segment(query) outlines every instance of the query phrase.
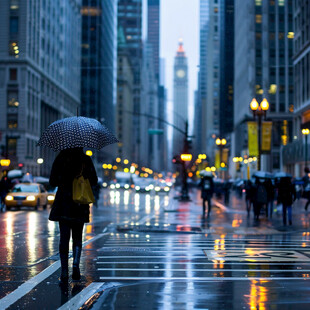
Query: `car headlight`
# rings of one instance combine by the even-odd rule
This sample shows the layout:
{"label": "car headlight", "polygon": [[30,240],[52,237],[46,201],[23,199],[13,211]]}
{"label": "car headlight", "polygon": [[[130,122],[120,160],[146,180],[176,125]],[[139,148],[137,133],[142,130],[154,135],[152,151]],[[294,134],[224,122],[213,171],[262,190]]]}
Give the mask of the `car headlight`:
{"label": "car headlight", "polygon": [[115,189],[115,185],[113,184],[111,184],[110,187],[111,189]]}
{"label": "car headlight", "polygon": [[168,192],[170,189],[168,186],[166,187],[164,187],[164,191]]}
{"label": "car headlight", "polygon": [[12,201],[14,199],[13,196],[9,195],[8,195],[4,198],[8,201]]}
{"label": "car headlight", "polygon": [[26,200],[29,201],[35,201],[36,197],[35,199],[35,196],[31,195],[29,196],[27,196]]}
{"label": "car headlight", "polygon": [[140,186],[135,186],[135,188],[138,192],[140,190]]}
{"label": "car headlight", "polygon": [[103,187],[107,187],[107,183],[105,182],[103,183],[102,184]]}
{"label": "car headlight", "polygon": [[120,188],[120,184],[117,183],[115,186],[116,188]]}
{"label": "car headlight", "polygon": [[158,186],[156,186],[155,189],[155,191],[160,191],[160,187]]}
{"label": "car headlight", "polygon": [[151,190],[154,189],[154,185],[150,184],[152,185],[150,185],[147,187]]}
{"label": "car headlight", "polygon": [[129,189],[130,186],[127,184],[125,184],[124,187],[125,189]]}
{"label": "car headlight", "polygon": [[54,195],[48,195],[47,198],[48,201],[54,201],[55,197]]}

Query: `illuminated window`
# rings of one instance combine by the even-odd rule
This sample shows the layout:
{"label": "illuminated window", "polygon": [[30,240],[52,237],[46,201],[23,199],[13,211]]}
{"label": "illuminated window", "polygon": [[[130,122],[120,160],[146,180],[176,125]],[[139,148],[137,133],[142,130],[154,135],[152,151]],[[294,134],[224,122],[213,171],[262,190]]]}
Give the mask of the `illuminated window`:
{"label": "illuminated window", "polygon": [[255,5],[257,6],[261,6],[262,4],[262,0],[255,0]]}
{"label": "illuminated window", "polygon": [[287,37],[289,39],[294,39],[294,32],[288,32]]}
{"label": "illuminated window", "polygon": [[279,32],[279,40],[285,39],[284,38],[284,32]]}
{"label": "illuminated window", "polygon": [[11,10],[15,10],[19,9],[19,0],[11,0],[10,3],[10,8]]}
{"label": "illuminated window", "polygon": [[8,155],[11,156],[16,156],[17,152],[16,153],[17,149],[17,139],[15,138],[9,138],[8,141]]}
{"label": "illuminated window", "polygon": [[18,114],[14,113],[15,114],[7,114],[7,127],[10,129],[14,129],[18,127]]}
{"label": "illuminated window", "polygon": [[18,42],[16,41],[10,41],[9,46],[9,55],[14,56],[16,57],[14,58],[18,58],[19,56],[19,51]]}
{"label": "illuminated window", "polygon": [[262,23],[262,15],[260,14],[256,14],[256,23],[260,23],[258,24]]}
{"label": "illuminated window", "polygon": [[277,89],[277,85],[275,84],[271,84],[269,90],[269,94],[276,94]]}
{"label": "illuminated window", "polygon": [[10,107],[17,107],[19,106],[18,97],[18,92],[16,91],[8,91],[7,96],[7,100],[9,108]]}
{"label": "illuminated window", "polygon": [[81,12],[82,15],[85,16],[100,16],[101,14],[101,9],[96,7],[82,7]]}
{"label": "illuminated window", "polygon": [[13,35],[18,33],[18,29],[19,21],[17,16],[11,16],[10,19],[10,34],[14,34]]}
{"label": "illuminated window", "polygon": [[285,4],[285,0],[278,0],[278,5],[280,6],[284,6]]}

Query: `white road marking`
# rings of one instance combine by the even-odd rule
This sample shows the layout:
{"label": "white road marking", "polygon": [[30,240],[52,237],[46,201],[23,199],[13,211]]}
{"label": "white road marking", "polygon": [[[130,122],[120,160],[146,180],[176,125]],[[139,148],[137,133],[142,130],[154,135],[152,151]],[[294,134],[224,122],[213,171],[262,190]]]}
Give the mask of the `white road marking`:
{"label": "white road marking", "polygon": [[[35,287],[55,272],[60,268],[60,260],[58,260],[48,267],[41,272],[39,274],[28,280],[12,292],[1,299],[0,298],[1,309],[6,309],[28,293]],[[83,247],[84,247],[90,243],[110,233],[104,233],[96,236],[95,237],[88,240],[83,243]]]}
{"label": "white road marking", "polygon": [[310,280],[310,278],[296,277],[155,277],[104,277],[100,277],[100,280],[119,281],[124,280],[128,281],[135,280],[150,280],[154,282],[157,282],[162,280],[169,281],[187,281],[185,282],[191,281],[189,282],[195,281],[199,282],[208,281],[234,281],[238,280],[243,281],[249,281],[253,280],[262,281],[267,281],[274,280],[272,281],[283,280]]}
{"label": "white road marking", "polygon": [[91,297],[105,284],[101,282],[93,282],[85,288],[78,294],[71,299],[66,303],[59,308],[57,309],[60,310],[67,310],[78,309]]}
{"label": "white road marking", "polygon": [[[216,263],[211,261],[201,262],[173,262],[170,257],[169,260],[161,261],[148,261],[150,260],[144,261],[139,260],[135,261],[117,261],[112,257],[107,257],[109,258],[113,258],[113,261],[97,262],[96,263],[100,265],[116,265],[131,264],[135,265],[136,264],[142,265],[146,264],[149,265],[156,264],[154,265],[160,264],[164,264],[168,263],[172,265],[185,265],[183,264],[190,265],[213,265]],[[222,262],[226,265],[279,265],[283,266],[283,262],[275,263],[253,262],[230,262],[224,261],[226,262]],[[298,266],[301,265],[309,265],[310,263],[310,262],[298,262]],[[295,262],[285,262],[285,265],[297,265],[297,263]],[[141,258],[141,256],[136,256],[133,258]],[[124,258],[122,257],[116,257],[119,258]],[[152,257],[150,258],[154,258],[156,257]]]}
{"label": "white road marking", "polygon": [[[269,270],[263,269],[212,269],[199,269],[191,268],[192,272],[245,272],[262,272],[266,273],[266,272],[270,273],[277,272],[286,272],[284,273],[290,272],[288,273],[297,272],[310,272],[310,269],[305,270],[305,269],[301,270],[301,269],[297,270],[297,269],[292,270],[274,269],[267,269]],[[99,268],[96,270],[101,271],[133,271],[137,272],[144,271],[149,271],[153,272],[162,271],[167,271],[167,269],[163,268],[111,268]],[[188,269],[185,268],[179,269],[168,268],[169,272],[171,271],[180,272],[188,272]]]}

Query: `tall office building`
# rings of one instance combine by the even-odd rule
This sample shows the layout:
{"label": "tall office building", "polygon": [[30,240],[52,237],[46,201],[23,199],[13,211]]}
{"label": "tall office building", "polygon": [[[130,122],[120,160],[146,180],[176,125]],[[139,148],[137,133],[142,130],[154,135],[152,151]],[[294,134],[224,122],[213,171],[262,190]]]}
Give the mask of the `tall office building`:
{"label": "tall office building", "polygon": [[131,63],[129,52],[127,48],[126,41],[121,25],[118,29],[117,70],[117,96],[116,119],[116,134],[120,142],[117,148],[117,157],[124,159],[128,159],[131,163],[133,160],[134,150],[133,123],[133,86],[134,72]]}
{"label": "tall office building", "polygon": [[194,148],[197,153],[202,153],[206,152],[207,134],[206,124],[207,125],[206,119],[207,115],[206,111],[207,103],[207,50],[207,46],[209,23],[209,0],[200,0],[200,37],[199,64],[198,83],[198,87],[197,100],[195,101],[194,132],[195,137],[194,142],[195,147]]}
{"label": "tall office building", "polygon": [[235,5],[235,60],[234,83],[234,127],[235,127],[233,148],[232,152],[233,156],[240,156],[248,153],[247,132],[247,122],[252,116],[249,106],[252,99],[256,98],[259,103],[265,98],[269,101],[270,106],[267,112],[267,119],[272,120],[272,150],[270,155],[262,155],[262,169],[275,170],[280,169],[280,148],[293,138],[291,128],[293,97],[293,72],[292,59],[293,51],[292,47],[293,40],[292,31],[292,1],[277,0],[269,1],[254,0],[247,2],[246,6],[242,0],[236,0]]}
{"label": "tall office building", "polygon": [[[188,121],[188,68],[187,59],[183,45],[183,41],[180,39],[176,55],[174,61],[174,79],[173,102],[173,122],[174,126],[175,126],[185,132],[185,122]],[[181,154],[183,146],[184,135],[178,131],[174,129],[173,132],[173,146],[172,155]]]}
{"label": "tall office building", "polygon": [[[0,4],[0,60],[0,143],[3,149],[4,156],[8,156],[11,161],[11,168],[17,167],[18,163],[23,164],[25,170],[35,175],[40,174],[48,176],[55,156],[54,152],[46,148],[35,147],[42,132],[51,122],[64,117],[75,115],[80,103],[80,35],[81,23],[80,10],[81,0],[65,1],[36,1],[2,0]],[[37,157],[42,157],[44,162],[40,167],[37,162]]]}
{"label": "tall office building", "polygon": [[142,118],[140,111],[141,101],[141,81],[142,59],[142,0],[130,1],[132,0],[118,0],[118,27],[122,27],[126,41],[126,45],[129,53],[130,60],[134,74],[133,89],[134,116],[133,120],[134,150],[134,156],[133,160],[138,164],[140,161],[140,155],[142,146],[141,141],[141,137],[140,118]]}
{"label": "tall office building", "polygon": [[219,117],[220,121],[219,134],[220,137],[227,137],[233,130],[234,123],[233,122],[234,118],[233,117],[234,113],[233,106],[233,94],[234,72],[234,0],[221,0],[220,15],[220,76],[219,99],[220,110]]}
{"label": "tall office building", "polygon": [[[82,21],[82,49],[81,72],[81,114],[88,117],[95,118],[107,126],[113,132],[115,132],[115,122],[116,90],[116,37],[117,7],[116,0],[83,0],[83,5],[81,9]],[[96,159],[100,162],[110,159],[115,155],[112,150],[116,146],[111,146],[97,153]]]}
{"label": "tall office building", "polygon": [[[305,145],[304,138],[301,129],[310,129],[310,30],[310,2],[305,0],[300,1],[294,1],[293,14],[293,31],[288,33],[288,37],[293,38],[293,47],[294,87],[294,110],[293,135],[294,139],[292,143],[283,148],[283,152],[282,157],[285,170],[297,177],[304,175],[304,168],[307,164],[309,168],[309,162],[305,155],[310,153],[309,145]],[[305,147],[307,147],[307,152],[305,151]],[[290,28],[287,30],[291,31],[292,29]],[[292,96],[290,92],[288,96]]]}

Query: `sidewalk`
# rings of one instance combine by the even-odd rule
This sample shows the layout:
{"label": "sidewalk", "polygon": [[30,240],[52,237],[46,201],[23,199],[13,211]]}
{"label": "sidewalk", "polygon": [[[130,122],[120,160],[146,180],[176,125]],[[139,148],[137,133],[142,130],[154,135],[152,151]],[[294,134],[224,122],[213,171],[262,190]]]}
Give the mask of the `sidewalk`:
{"label": "sidewalk", "polygon": [[83,277],[81,283],[71,283],[69,287],[60,289],[58,285],[58,271],[54,273],[39,284],[9,309],[55,309],[63,305],[60,309],[177,309],[276,309],[310,309],[310,297],[310,247],[309,216],[303,211],[302,202],[298,202],[293,210],[293,226],[285,229],[281,226],[281,214],[275,214],[271,222],[262,215],[259,223],[255,227],[252,213],[248,220],[243,201],[232,195],[230,206],[225,206],[219,201],[214,200],[210,219],[202,218],[201,202],[198,191],[192,191],[190,202],[179,202],[171,197],[169,205],[166,199],[160,207],[155,201],[153,213],[148,211],[141,219],[109,227],[109,231],[99,234],[84,247],[81,264]]}

